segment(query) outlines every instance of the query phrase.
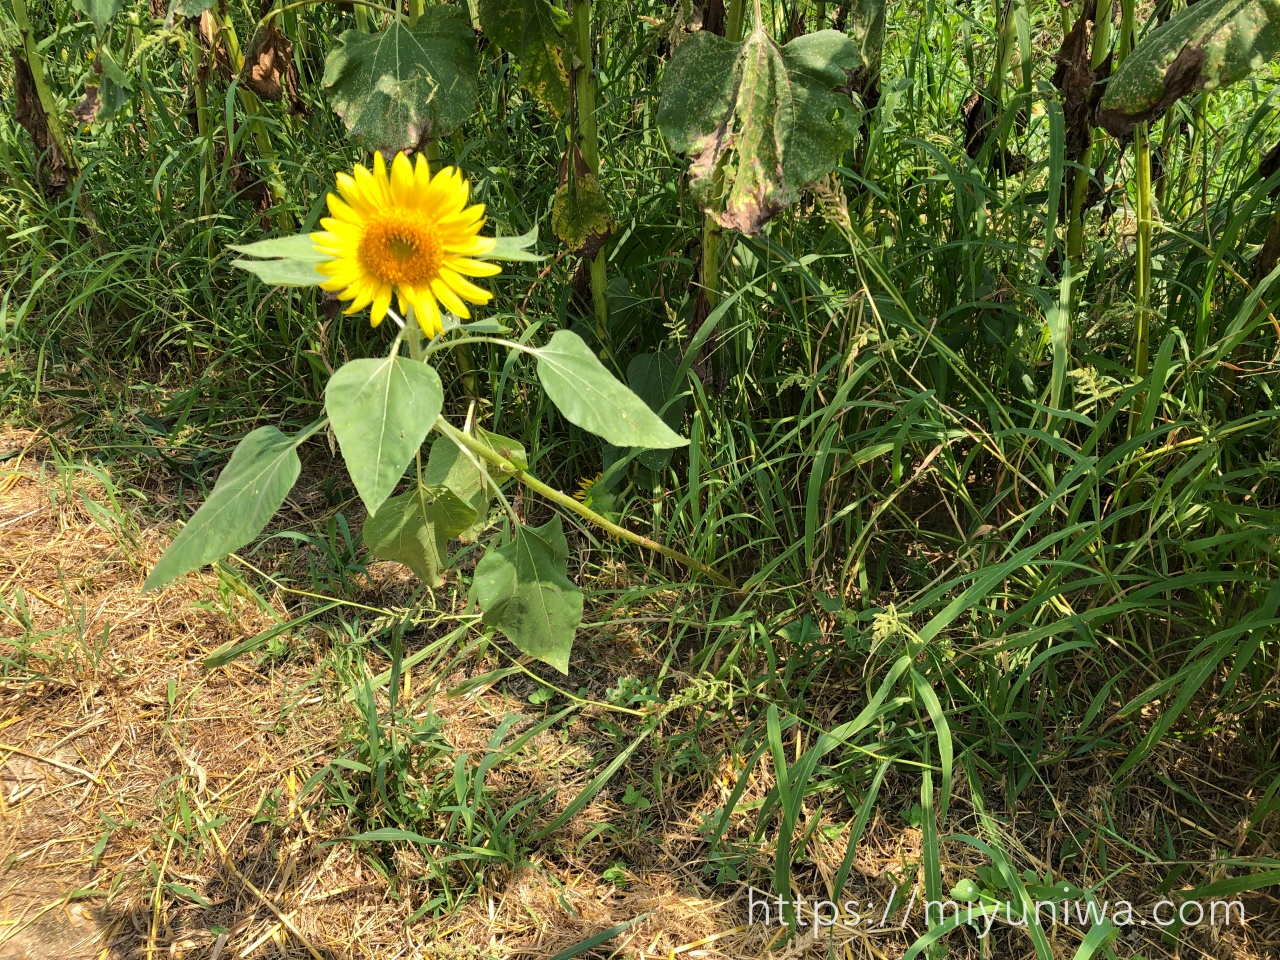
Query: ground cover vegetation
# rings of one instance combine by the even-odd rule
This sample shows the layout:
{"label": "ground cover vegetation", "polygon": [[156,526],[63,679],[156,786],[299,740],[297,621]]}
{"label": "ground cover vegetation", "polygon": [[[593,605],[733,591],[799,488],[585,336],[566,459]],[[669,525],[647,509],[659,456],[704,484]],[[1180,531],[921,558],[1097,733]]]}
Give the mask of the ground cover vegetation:
{"label": "ground cover vegetation", "polygon": [[[378,2],[4,0],[0,103],[0,957],[810,957],[1263,958],[1280,950],[1280,698],[1276,276],[1280,274],[1280,125],[1276,101],[1280,6],[1270,0],[972,0],[489,0]],[[1238,901],[1237,922],[1201,923],[1191,905]],[[1124,902],[1128,916],[1047,912]],[[777,905],[764,923],[751,898]]]}

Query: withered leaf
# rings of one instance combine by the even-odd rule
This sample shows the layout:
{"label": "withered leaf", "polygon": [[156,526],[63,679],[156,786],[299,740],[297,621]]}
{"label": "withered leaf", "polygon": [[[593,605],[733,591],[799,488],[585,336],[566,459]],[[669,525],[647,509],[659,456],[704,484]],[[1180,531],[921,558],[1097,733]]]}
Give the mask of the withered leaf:
{"label": "withered leaf", "polygon": [[287,92],[292,108],[297,112],[302,112],[303,106],[299,98],[299,81],[297,69],[292,54],[292,42],[276,27],[276,18],[272,18],[257,28],[244,54],[244,62],[239,81],[263,99],[277,102],[282,100]]}
{"label": "withered leaf", "polygon": [[799,199],[800,191],[825,176],[837,164],[852,140],[853,102],[840,91],[860,61],[855,41],[836,31],[826,30],[800,37],[781,48],[758,26],[743,43],[734,43],[703,30],[693,35],[674,52],[664,79],[658,117],[659,128],[673,149],[691,157],[692,192],[699,203],[720,225],[750,234],[758,233],[769,220]]}

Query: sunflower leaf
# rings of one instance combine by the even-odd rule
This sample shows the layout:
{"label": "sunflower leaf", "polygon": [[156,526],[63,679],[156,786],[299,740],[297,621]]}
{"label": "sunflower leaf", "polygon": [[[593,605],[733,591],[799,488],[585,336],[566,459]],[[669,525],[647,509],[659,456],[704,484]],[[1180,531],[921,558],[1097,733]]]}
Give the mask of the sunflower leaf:
{"label": "sunflower leaf", "polygon": [[144,591],[151,590],[222,557],[253,540],[277,511],[300,474],[301,462],[297,453],[298,438],[286,436],[274,426],[263,426],[246,435],[237,446],[209,496],[174,539],[151,571],[143,587]]}
{"label": "sunflower leaf", "polygon": [[498,260],[532,262],[544,260],[544,256],[531,252],[531,248],[537,243],[539,232],[536,226],[531,231],[518,236],[495,237],[496,245],[492,250],[486,253],[473,256],[472,259],[483,260]]}
{"label": "sunflower leaf", "polygon": [[429,6],[412,27],[396,19],[384,30],[374,33],[345,30],[326,58],[323,81],[334,110],[344,121],[353,139],[368,147],[393,151],[417,147],[424,138],[449,135],[474,114],[478,95],[478,65],[474,32],[465,13],[457,6]]}
{"label": "sunflower leaf", "polygon": [[521,86],[531,93],[558,117],[568,112],[570,98],[570,81],[566,61],[566,37],[570,22],[570,17],[547,0],[479,0],[478,11],[485,35],[513,55],[519,65]]}
{"label": "sunflower leaf", "polygon": [[364,522],[363,537],[371,555],[375,558],[400,562],[410,567],[423,583],[433,586],[439,585],[448,560],[448,542],[475,524],[477,515],[475,507],[444,486],[415,485],[408,493],[387,499],[376,515]]}
{"label": "sunflower leaf", "polygon": [[532,350],[537,359],[537,372],[548,396],[568,420],[618,446],[664,449],[688,445],[688,440],[679,436],[639,397],[611,374],[577,334],[566,330],[557,330],[546,346]]}
{"label": "sunflower leaf", "polygon": [[[678,366],[665,352],[637,354],[628,364],[627,377],[631,389],[673,430],[677,430],[683,420],[689,399],[687,394],[682,392],[676,397]],[[644,467],[655,471],[664,469],[671,460],[671,450],[647,450],[639,455],[638,460]]]}
{"label": "sunflower leaf", "polygon": [[315,269],[316,265],[332,258],[315,248],[310,231],[292,236],[273,238],[242,245],[231,245],[230,249],[250,257],[263,258],[254,260],[238,259],[232,261],[233,266],[252,272],[268,285],[300,287],[316,285],[328,279]]}
{"label": "sunflower leaf", "polygon": [[498,546],[490,546],[475,568],[471,597],[481,608],[483,622],[500,630],[523,652],[567,674],[569,657],[576,629],[583,616],[583,595],[567,576],[568,547],[558,513],[547,523],[537,528],[516,524],[513,542]]}
{"label": "sunflower leaf", "polygon": [[397,356],[349,361],[332,376],[325,390],[325,406],[349,473],[370,516],[374,516],[390,496],[439,415],[443,405],[443,387],[433,367]]}
{"label": "sunflower leaf", "polygon": [[856,43],[839,31],[824,30],[796,38],[781,48],[758,26],[741,44],[705,31],[695,32],[675,50],[663,80],[657,123],[672,149],[690,155],[693,194],[701,206],[722,226],[755,235],[772,218],[799,199],[800,191],[830,173],[850,144],[853,102],[838,90],[861,61]]}
{"label": "sunflower leaf", "polygon": [[1280,53],[1280,2],[1276,0],[1205,0],[1178,13],[1149,33],[1121,64],[1109,81],[1098,112],[1098,122],[1116,138],[1130,135],[1138,123],[1158,117],[1181,98],[1197,91],[1221,89],[1255,72]]}

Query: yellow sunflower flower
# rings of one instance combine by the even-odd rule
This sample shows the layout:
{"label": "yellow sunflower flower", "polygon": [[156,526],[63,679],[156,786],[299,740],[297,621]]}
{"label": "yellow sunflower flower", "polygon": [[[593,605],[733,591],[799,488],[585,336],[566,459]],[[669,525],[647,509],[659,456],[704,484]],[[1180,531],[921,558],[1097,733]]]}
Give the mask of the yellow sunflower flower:
{"label": "yellow sunflower flower", "polygon": [[403,153],[397,154],[388,173],[382,154],[375,152],[373,172],[357,163],[352,174],[337,174],[337,193],[327,195],[330,216],[320,220],[324,231],[310,235],[317,250],[333,258],[316,266],[319,272],[330,278],[319,285],[351,303],[343,312],[350,314],[371,306],[371,324],[377,327],[385,317],[395,294],[401,314],[411,305],[422,329],[430,337],[443,333],[440,306],[464,319],[470,316],[467,304],[487,304],[492,295],[466,278],[495,276],[502,269],[494,264],[469,258],[487,253],[495,247],[495,239],[478,235],[485,221],[483,204],[468,205],[469,185],[457,169],[449,166],[432,175],[427,160],[420,153],[413,162]]}
{"label": "yellow sunflower flower", "polygon": [[599,472],[592,477],[588,477],[580,479],[579,484],[579,490],[573,494],[574,498],[581,502],[585,503],[590,496],[592,488],[603,479],[603,472]]}

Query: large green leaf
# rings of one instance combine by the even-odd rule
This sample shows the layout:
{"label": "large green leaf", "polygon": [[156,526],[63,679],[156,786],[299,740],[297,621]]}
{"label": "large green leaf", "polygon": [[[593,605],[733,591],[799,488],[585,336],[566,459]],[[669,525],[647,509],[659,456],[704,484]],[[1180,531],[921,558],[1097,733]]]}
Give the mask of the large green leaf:
{"label": "large green leaf", "polygon": [[705,31],[695,33],[675,50],[663,80],[658,125],[673,150],[690,155],[693,195],[722,226],[757,234],[764,224],[798,199],[801,190],[823,178],[837,165],[852,139],[853,103],[837,90],[860,63],[856,42],[838,31],[825,30],[799,37],[781,48],[758,26],[743,43],[735,43]]}
{"label": "large green leaf", "polygon": [[1202,90],[1218,90],[1250,75],[1280,53],[1280,0],[1202,0],[1178,13],[1146,36],[1126,58],[1109,81],[1098,114],[1099,123],[1117,138],[1130,134],[1138,123],[1158,117],[1181,97]]}
{"label": "large green leaf", "polygon": [[309,286],[319,284],[327,278],[315,269],[316,265],[332,258],[316,249],[308,232],[284,237],[274,238],[243,245],[232,245],[231,249],[246,256],[263,259],[239,259],[232,261],[232,265],[251,272],[258,276],[265,284],[284,286]]}
{"label": "large green leaf", "polygon": [[688,441],[678,435],[634,393],[620,382],[608,371],[577,334],[565,329],[554,332],[547,346],[535,349],[538,375],[549,397],[568,420],[616,445],[654,449],[672,448],[687,445]]}
{"label": "large green leaf", "polygon": [[[655,413],[659,413],[666,424],[674,431],[681,425],[688,403],[688,395],[676,396],[678,366],[666,353],[642,353],[634,357],[628,365],[627,378],[631,388]],[[671,460],[671,450],[649,450],[639,454],[638,461],[650,470],[663,470]]]}
{"label": "large green leaf", "polygon": [[439,137],[450,134],[475,113],[478,90],[478,69],[474,33],[466,14],[457,6],[430,5],[413,27],[397,19],[379,33],[344,32],[326,57],[323,81],[334,109],[344,121],[353,138],[372,149],[395,150],[414,148],[427,137]]}
{"label": "large green leaf", "polygon": [[548,523],[535,528],[517,524],[513,541],[498,547],[491,546],[476,566],[472,589],[472,597],[482,610],[484,622],[500,630],[523,652],[566,673],[575,631],[583,616],[583,595],[567,577],[568,545],[563,533],[560,516],[556,515]]}
{"label": "large green leaf", "polygon": [[432,427],[443,406],[443,388],[437,372],[428,365],[396,356],[380,359],[362,359],[348,362],[333,375],[325,390],[325,406],[353,482],[370,516],[374,515],[391,494]]}
{"label": "large green leaf", "polygon": [[[465,542],[473,541],[483,532],[488,523],[489,511],[493,497],[492,486],[485,478],[476,459],[464,452],[450,438],[442,437],[434,442],[422,474],[424,483],[449,490],[458,498],[471,506],[475,513],[474,523],[455,534]],[[527,468],[527,457],[523,446],[516,441],[475,427],[472,433],[473,437],[522,469]],[[510,478],[500,473],[490,472],[490,479],[501,485]]]}
{"label": "large green leaf", "polygon": [[123,0],[73,0],[73,7],[92,21],[98,34],[102,34],[111,20],[123,9]]}
{"label": "large green leaf", "polygon": [[514,56],[519,65],[521,85],[559,117],[568,111],[570,99],[569,75],[566,64],[566,37],[570,22],[569,16],[547,0],[479,0],[478,12],[485,35]]}
{"label": "large green leaf", "polygon": [[143,586],[143,591],[153,589],[228,554],[253,540],[279,508],[299,476],[301,465],[296,449],[299,441],[282,433],[276,427],[264,426],[248,434],[237,446],[208,498],[174,539],[154,567]]}
{"label": "large green leaf", "polygon": [[379,559],[398,561],[410,567],[423,582],[432,586],[439,584],[448,559],[447,542],[472,526],[476,519],[476,512],[473,506],[445,487],[416,485],[407,493],[387,500],[375,516],[369,518],[364,525],[363,537],[371,555]]}

